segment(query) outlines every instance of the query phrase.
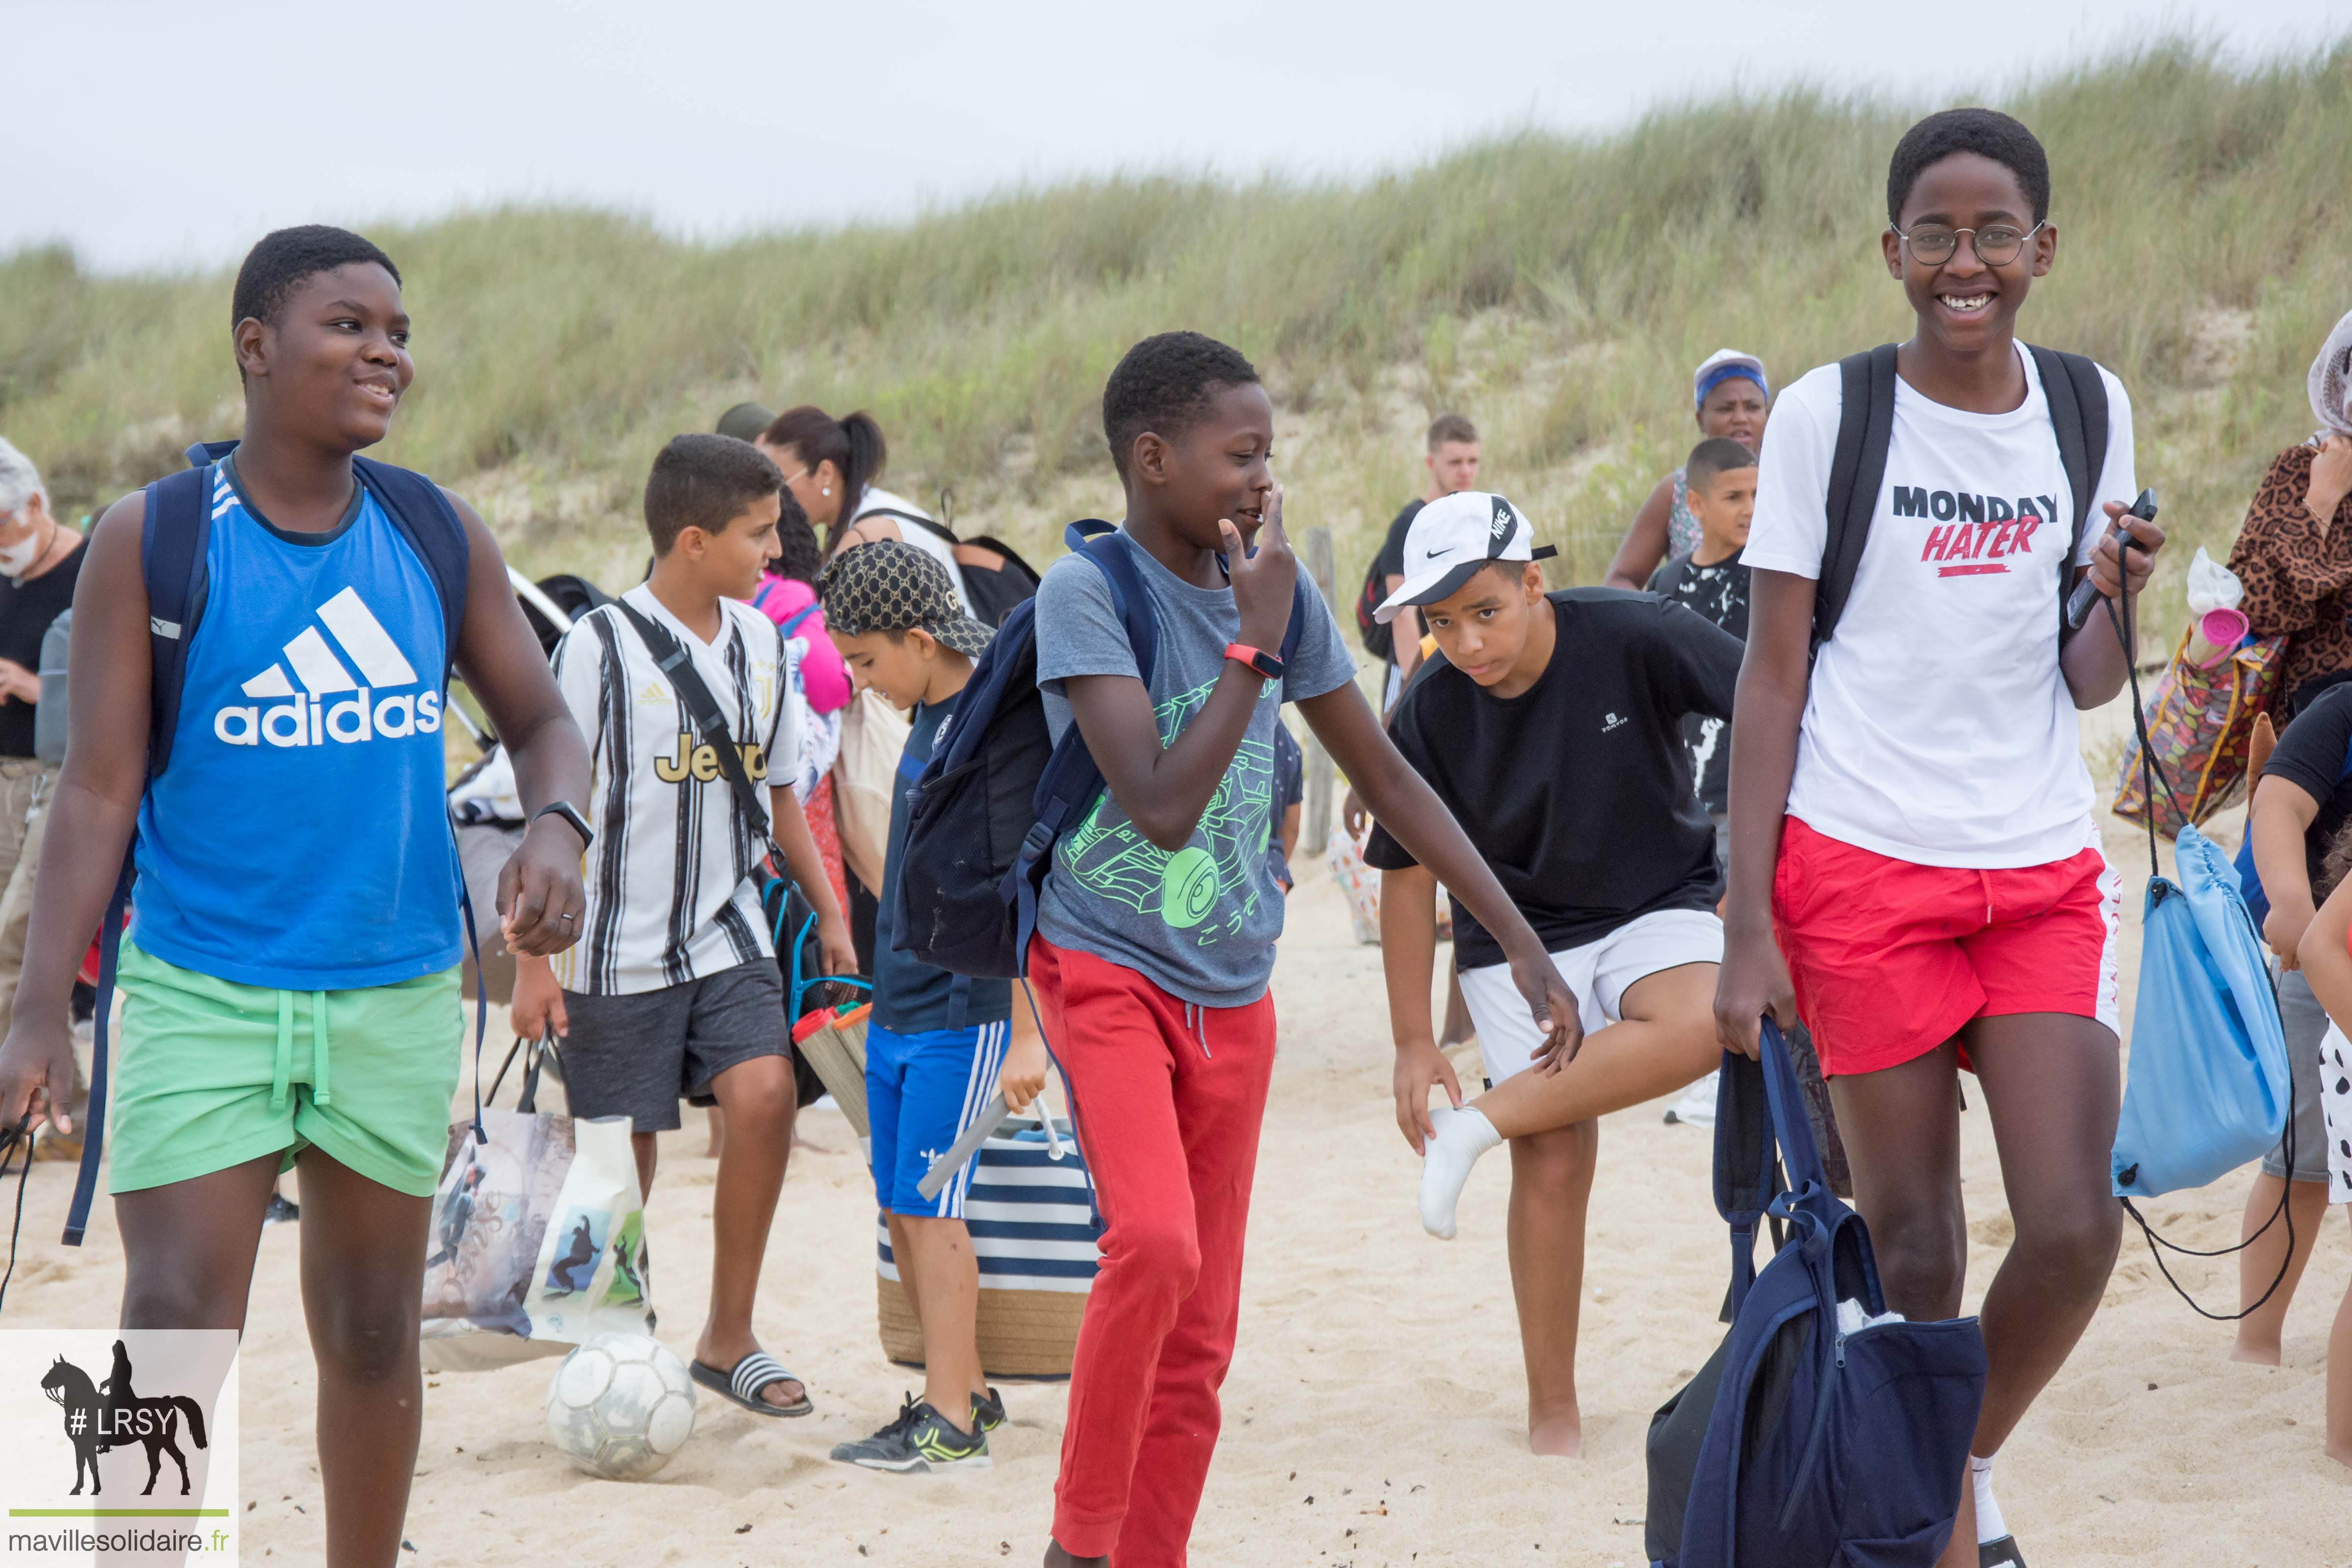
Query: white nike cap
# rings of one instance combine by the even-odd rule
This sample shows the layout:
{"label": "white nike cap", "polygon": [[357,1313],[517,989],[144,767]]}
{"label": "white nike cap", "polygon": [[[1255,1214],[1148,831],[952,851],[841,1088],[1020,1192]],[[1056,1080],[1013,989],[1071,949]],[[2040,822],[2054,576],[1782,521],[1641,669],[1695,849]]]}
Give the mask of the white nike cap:
{"label": "white nike cap", "polygon": [[1423,506],[1410,526],[1403,552],[1405,569],[1402,585],[1375,610],[1375,622],[1388,624],[1401,608],[1440,602],[1457,592],[1479,570],[1493,562],[1525,562],[1555,556],[1553,546],[1534,546],[1531,525],[1506,498],[1488,492],[1461,490]]}

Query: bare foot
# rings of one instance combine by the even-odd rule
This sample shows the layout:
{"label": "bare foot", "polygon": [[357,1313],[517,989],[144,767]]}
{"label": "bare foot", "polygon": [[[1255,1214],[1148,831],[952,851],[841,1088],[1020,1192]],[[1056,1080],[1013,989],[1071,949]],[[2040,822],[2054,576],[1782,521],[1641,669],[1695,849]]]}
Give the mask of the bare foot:
{"label": "bare foot", "polygon": [[1050,1540],[1044,1560],[1044,1568],[1108,1568],[1108,1556],[1081,1557],[1071,1554],[1057,1542]]}
{"label": "bare foot", "polygon": [[[719,1348],[707,1329],[696,1345],[695,1358],[705,1366],[730,1374],[744,1357],[760,1349],[755,1340],[747,1339],[742,1344]],[[771,1381],[753,1395],[762,1402],[782,1408],[796,1405],[807,1395],[804,1386],[796,1379]]]}
{"label": "bare foot", "polygon": [[1547,1457],[1581,1458],[1580,1415],[1575,1406],[1571,1405],[1564,1410],[1538,1415],[1531,1413],[1528,1428],[1529,1446],[1535,1455]]}
{"label": "bare foot", "polygon": [[2331,1443],[2326,1447],[2326,1457],[2352,1469],[2352,1443],[2340,1444]]}
{"label": "bare foot", "polygon": [[2233,1362],[2258,1365],[2279,1366],[2282,1361],[2280,1347],[2274,1343],[2266,1347],[2249,1344],[2242,1341],[2234,1344],[2230,1358]]}

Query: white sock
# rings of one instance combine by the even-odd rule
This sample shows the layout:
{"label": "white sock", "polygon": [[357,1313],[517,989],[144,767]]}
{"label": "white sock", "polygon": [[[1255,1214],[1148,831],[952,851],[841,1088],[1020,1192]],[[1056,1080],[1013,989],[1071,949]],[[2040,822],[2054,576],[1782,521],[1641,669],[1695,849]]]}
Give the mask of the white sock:
{"label": "white sock", "polygon": [[1998,1541],[2010,1534],[1990,1486],[1993,1458],[1970,1455],[1969,1465],[1975,1502],[1977,1538],[1979,1545]]}
{"label": "white sock", "polygon": [[1418,1195],[1424,1229],[1433,1237],[1447,1240],[1455,1237],[1455,1207],[1473,1164],[1482,1154],[1504,1142],[1490,1122],[1475,1106],[1457,1110],[1443,1106],[1431,1112],[1435,1135],[1425,1141],[1424,1167]]}

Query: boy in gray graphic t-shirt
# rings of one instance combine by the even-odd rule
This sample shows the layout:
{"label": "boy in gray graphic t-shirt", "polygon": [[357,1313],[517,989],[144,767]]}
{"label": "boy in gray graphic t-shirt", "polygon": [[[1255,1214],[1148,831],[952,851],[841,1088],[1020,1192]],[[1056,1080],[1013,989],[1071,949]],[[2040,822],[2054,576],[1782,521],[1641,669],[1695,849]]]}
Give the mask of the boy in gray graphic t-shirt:
{"label": "boy in gray graphic t-shirt", "polygon": [[[1152,845],[1133,825],[1108,789],[1083,824],[1059,840],[1039,906],[1038,930],[1056,946],[1083,948],[1137,970],[1188,1003],[1213,1007],[1241,1006],[1264,994],[1284,919],[1283,894],[1265,847],[1280,827],[1274,739],[1282,702],[1315,697],[1352,681],[1354,668],[1320,595],[1307,594],[1306,624],[1285,677],[1264,682],[1244,739],[1187,847],[1172,854]],[[1240,616],[1232,589],[1195,587],[1139,550],[1132,552],[1150,595],[1160,634],[1149,690],[1162,747],[1171,744],[1213,689],[1226,663],[1223,648],[1240,636]],[[1138,676],[1138,665],[1101,571],[1072,556],[1048,569],[1038,594],[1039,642],[1039,678],[1049,726],[1056,742],[1071,721],[1062,679],[1095,675]]]}
{"label": "boy in gray graphic t-shirt", "polygon": [[[1216,1439],[1221,1384],[1235,1342],[1244,1227],[1276,1033],[1269,981],[1284,904],[1266,845],[1278,826],[1275,741],[1283,701],[1291,700],[1374,812],[1498,936],[1533,1016],[1561,1053],[1573,1044],[1577,1008],[1537,939],[1442,805],[1397,752],[1360,692],[1328,606],[1311,589],[1300,595],[1270,468],[1274,411],[1254,367],[1234,349],[1196,333],[1171,332],[1139,342],[1118,363],[1104,391],[1105,430],[1127,498],[1122,531],[1087,548],[1118,551],[1133,563],[1156,628],[1154,672],[1145,683],[1103,574],[1090,562],[1059,562],[1044,577],[1035,609],[1038,681],[1055,737],[1076,723],[1107,782],[1085,819],[1055,845],[1026,963],[1042,1023],[1066,1085],[1106,1231],[1072,1369],[1047,1568],[1182,1561]],[[1307,617],[1286,663],[1280,652],[1295,608]]]}

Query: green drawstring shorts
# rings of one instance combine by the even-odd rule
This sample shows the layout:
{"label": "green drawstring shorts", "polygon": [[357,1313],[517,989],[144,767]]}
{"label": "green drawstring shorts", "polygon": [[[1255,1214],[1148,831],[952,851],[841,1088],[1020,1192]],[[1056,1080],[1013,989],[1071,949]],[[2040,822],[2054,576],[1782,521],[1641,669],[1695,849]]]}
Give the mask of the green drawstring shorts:
{"label": "green drawstring shorts", "polygon": [[397,1192],[429,1197],[435,1192],[448,1146],[451,1104],[458,1082],[463,1024],[457,968],[389,985],[301,994],[238,984],[175,966],[125,942],[117,982],[123,995],[120,1051],[106,1113],[110,1192],[117,1194],[195,1178],[275,1152],[289,1170],[303,1148],[315,1146],[345,1167]]}

